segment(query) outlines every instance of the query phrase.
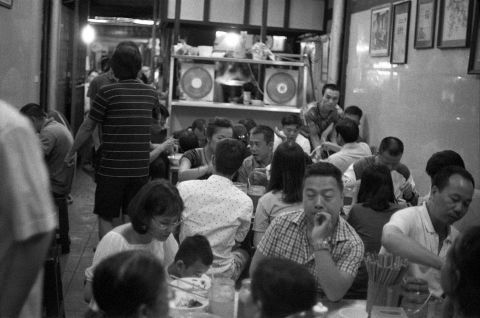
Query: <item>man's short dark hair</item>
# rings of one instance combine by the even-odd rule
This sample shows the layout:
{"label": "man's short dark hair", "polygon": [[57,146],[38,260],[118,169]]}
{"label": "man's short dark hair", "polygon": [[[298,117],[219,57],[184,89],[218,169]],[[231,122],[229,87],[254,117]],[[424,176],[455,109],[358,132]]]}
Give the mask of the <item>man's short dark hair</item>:
{"label": "man's short dark hair", "polygon": [[284,126],[291,125],[295,125],[297,128],[301,126],[302,124],[302,122],[298,114],[290,114],[288,115],[283,117],[281,121],[283,127]]}
{"label": "man's short dark hair", "polygon": [[199,130],[204,131],[206,127],[206,123],[205,119],[199,118],[197,119],[195,119],[192,124],[191,127],[192,130],[198,129]]}
{"label": "man's short dark hair", "polygon": [[28,117],[33,117],[39,119],[46,118],[47,116],[43,109],[39,104],[33,103],[28,103],[20,109],[20,113]]}
{"label": "man's short dark hair", "polygon": [[130,41],[119,42],[112,56],[111,61],[111,67],[114,73],[115,77],[121,80],[132,79],[136,79],[141,68],[142,64],[142,58],[138,46],[134,42]]}
{"label": "man's short dark hair", "polygon": [[182,152],[185,152],[189,150],[194,149],[199,147],[199,143],[198,138],[193,131],[187,129],[180,132],[178,136],[179,144],[180,147]]}
{"label": "man's short dark hair", "polygon": [[268,258],[263,260],[259,263],[252,276],[251,289],[253,301],[261,303],[262,317],[270,318],[277,317],[284,317],[298,312],[310,310],[316,303],[316,290],[315,279],[311,273],[303,266],[287,259],[275,258]]}
{"label": "man's short dark hair", "polygon": [[432,186],[436,186],[440,192],[447,186],[448,186],[450,177],[454,175],[458,175],[467,180],[471,182],[473,187],[475,186],[474,178],[467,170],[461,167],[457,166],[448,166],[443,168],[434,175],[432,182]]}
{"label": "man's short dark hair", "polygon": [[187,237],[182,241],[180,245],[177,253],[174,260],[176,262],[180,260],[188,267],[194,264],[199,259],[203,265],[210,266],[213,262],[213,255],[210,243],[205,236],[197,234],[192,236]]}
{"label": "man's short dark hair", "polygon": [[240,141],[235,139],[227,138],[218,142],[216,146],[215,155],[215,170],[219,173],[228,176],[232,175],[239,169],[243,162],[244,156],[245,148],[244,144]]}
{"label": "man's short dark hair", "polygon": [[359,117],[359,119],[361,119],[363,115],[363,111],[357,106],[355,105],[351,105],[346,108],[344,112],[346,114],[354,115]]}
{"label": "man's short dark hair", "polygon": [[337,133],[341,136],[345,143],[351,143],[357,141],[359,134],[359,128],[357,124],[352,120],[347,118],[341,120],[336,124],[335,129]]}
{"label": "man's short dark hair", "polygon": [[229,119],[220,117],[215,117],[213,120],[208,123],[206,134],[207,138],[210,139],[219,129],[224,128],[232,128],[232,123]]}
{"label": "man's short dark hair", "polygon": [[439,172],[443,168],[447,166],[457,166],[465,168],[464,162],[461,156],[456,152],[452,150],[442,150],[444,151],[437,152],[432,155],[427,162],[426,168],[426,172],[432,179],[437,172]]}
{"label": "man's short dark hair", "polygon": [[320,162],[307,166],[304,179],[305,180],[310,177],[318,176],[325,177],[333,177],[337,182],[340,191],[343,191],[342,172],[334,165],[330,163],[326,162]]}
{"label": "man's short dark hair", "polygon": [[404,151],[404,147],[403,143],[399,138],[390,136],[389,137],[385,137],[381,142],[378,150],[379,154],[386,152],[392,156],[397,156],[402,155]]}
{"label": "man's short dark hair", "polygon": [[264,125],[260,125],[253,128],[250,133],[250,136],[257,134],[263,134],[265,140],[267,144],[272,143],[273,143],[274,139],[274,132],[272,128],[268,126]]}
{"label": "man's short dark hair", "polygon": [[326,90],[329,89],[335,91],[339,91],[339,87],[336,84],[332,83],[329,83],[325,84],[322,88],[322,96],[324,95]]}
{"label": "man's short dark hair", "polygon": [[159,105],[153,108],[152,114],[154,119],[158,120],[160,117],[160,116],[165,119],[169,117],[170,115],[168,109],[163,105],[159,104]]}

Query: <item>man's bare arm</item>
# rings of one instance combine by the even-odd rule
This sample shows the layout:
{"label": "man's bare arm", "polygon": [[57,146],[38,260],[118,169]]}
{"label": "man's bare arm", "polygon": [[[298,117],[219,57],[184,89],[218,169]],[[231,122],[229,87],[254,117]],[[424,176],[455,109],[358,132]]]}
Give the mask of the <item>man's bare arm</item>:
{"label": "man's bare arm", "polygon": [[406,235],[395,225],[388,224],[384,226],[382,236],[382,243],[383,247],[393,254],[406,258],[410,261],[419,264],[432,267],[440,270],[443,264],[443,260],[438,256],[422,246],[417,242]]}

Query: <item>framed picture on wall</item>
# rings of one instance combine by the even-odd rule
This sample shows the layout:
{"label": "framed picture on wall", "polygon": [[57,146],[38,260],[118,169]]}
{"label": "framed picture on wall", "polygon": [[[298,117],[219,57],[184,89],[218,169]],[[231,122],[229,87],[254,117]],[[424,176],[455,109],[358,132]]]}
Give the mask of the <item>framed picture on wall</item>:
{"label": "framed picture on wall", "polygon": [[390,3],[389,5],[373,8],[371,11],[371,18],[370,41],[370,56],[389,56],[390,39],[391,27],[390,23],[391,17],[391,8]]}
{"label": "framed picture on wall", "polygon": [[470,27],[472,16],[472,10],[473,0],[440,0],[439,26],[437,46],[440,48],[445,48],[468,47],[470,34]]}
{"label": "framed picture on wall", "polygon": [[8,8],[12,8],[13,0],[0,0],[0,6],[3,6]]}
{"label": "framed picture on wall", "polygon": [[403,64],[407,63],[408,41],[409,30],[410,16],[410,11],[411,1],[405,1],[405,2],[394,4],[393,9],[393,22],[392,41],[391,64]]}
{"label": "framed picture on wall", "polygon": [[414,48],[419,49],[433,48],[434,44],[435,27],[436,15],[436,0],[418,0],[417,3],[416,18]]}
{"label": "framed picture on wall", "polygon": [[473,74],[480,74],[480,0],[476,0],[475,7],[475,12],[474,16],[475,18],[472,35],[471,40],[472,38],[471,44],[469,62],[468,69],[468,73]]}

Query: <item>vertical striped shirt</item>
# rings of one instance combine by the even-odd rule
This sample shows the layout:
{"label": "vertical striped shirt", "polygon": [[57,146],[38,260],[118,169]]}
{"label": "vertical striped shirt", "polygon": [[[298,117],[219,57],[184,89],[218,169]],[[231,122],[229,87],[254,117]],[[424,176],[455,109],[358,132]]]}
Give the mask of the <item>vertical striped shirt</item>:
{"label": "vertical striped shirt", "polygon": [[89,116],[93,120],[102,125],[102,132],[103,146],[98,174],[109,177],[143,177],[148,176],[149,172],[150,130],[152,119],[152,109],[159,104],[158,96],[154,89],[142,83],[138,80],[130,79],[103,86],[95,97]]}

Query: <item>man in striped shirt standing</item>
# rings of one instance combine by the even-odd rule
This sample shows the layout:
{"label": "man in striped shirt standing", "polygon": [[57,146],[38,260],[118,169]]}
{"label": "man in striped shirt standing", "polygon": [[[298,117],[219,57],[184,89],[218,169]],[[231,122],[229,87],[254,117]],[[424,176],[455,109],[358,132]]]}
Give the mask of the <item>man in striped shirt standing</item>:
{"label": "man in striped shirt standing", "polygon": [[100,164],[96,175],[97,189],[96,187],[94,213],[98,215],[99,221],[99,235],[100,239],[113,228],[113,218],[120,216],[120,210],[125,211],[130,201],[139,189],[148,181],[149,171],[150,132],[153,108],[160,104],[155,90],[144,84],[137,78],[142,62],[139,50],[134,42],[120,42],[116,48],[111,59],[111,66],[118,82],[102,86],[98,93],[95,97],[89,114],[80,127],[71,150],[67,156],[65,161],[70,162],[76,152],[90,136],[97,125],[101,125],[103,148],[100,155]]}

